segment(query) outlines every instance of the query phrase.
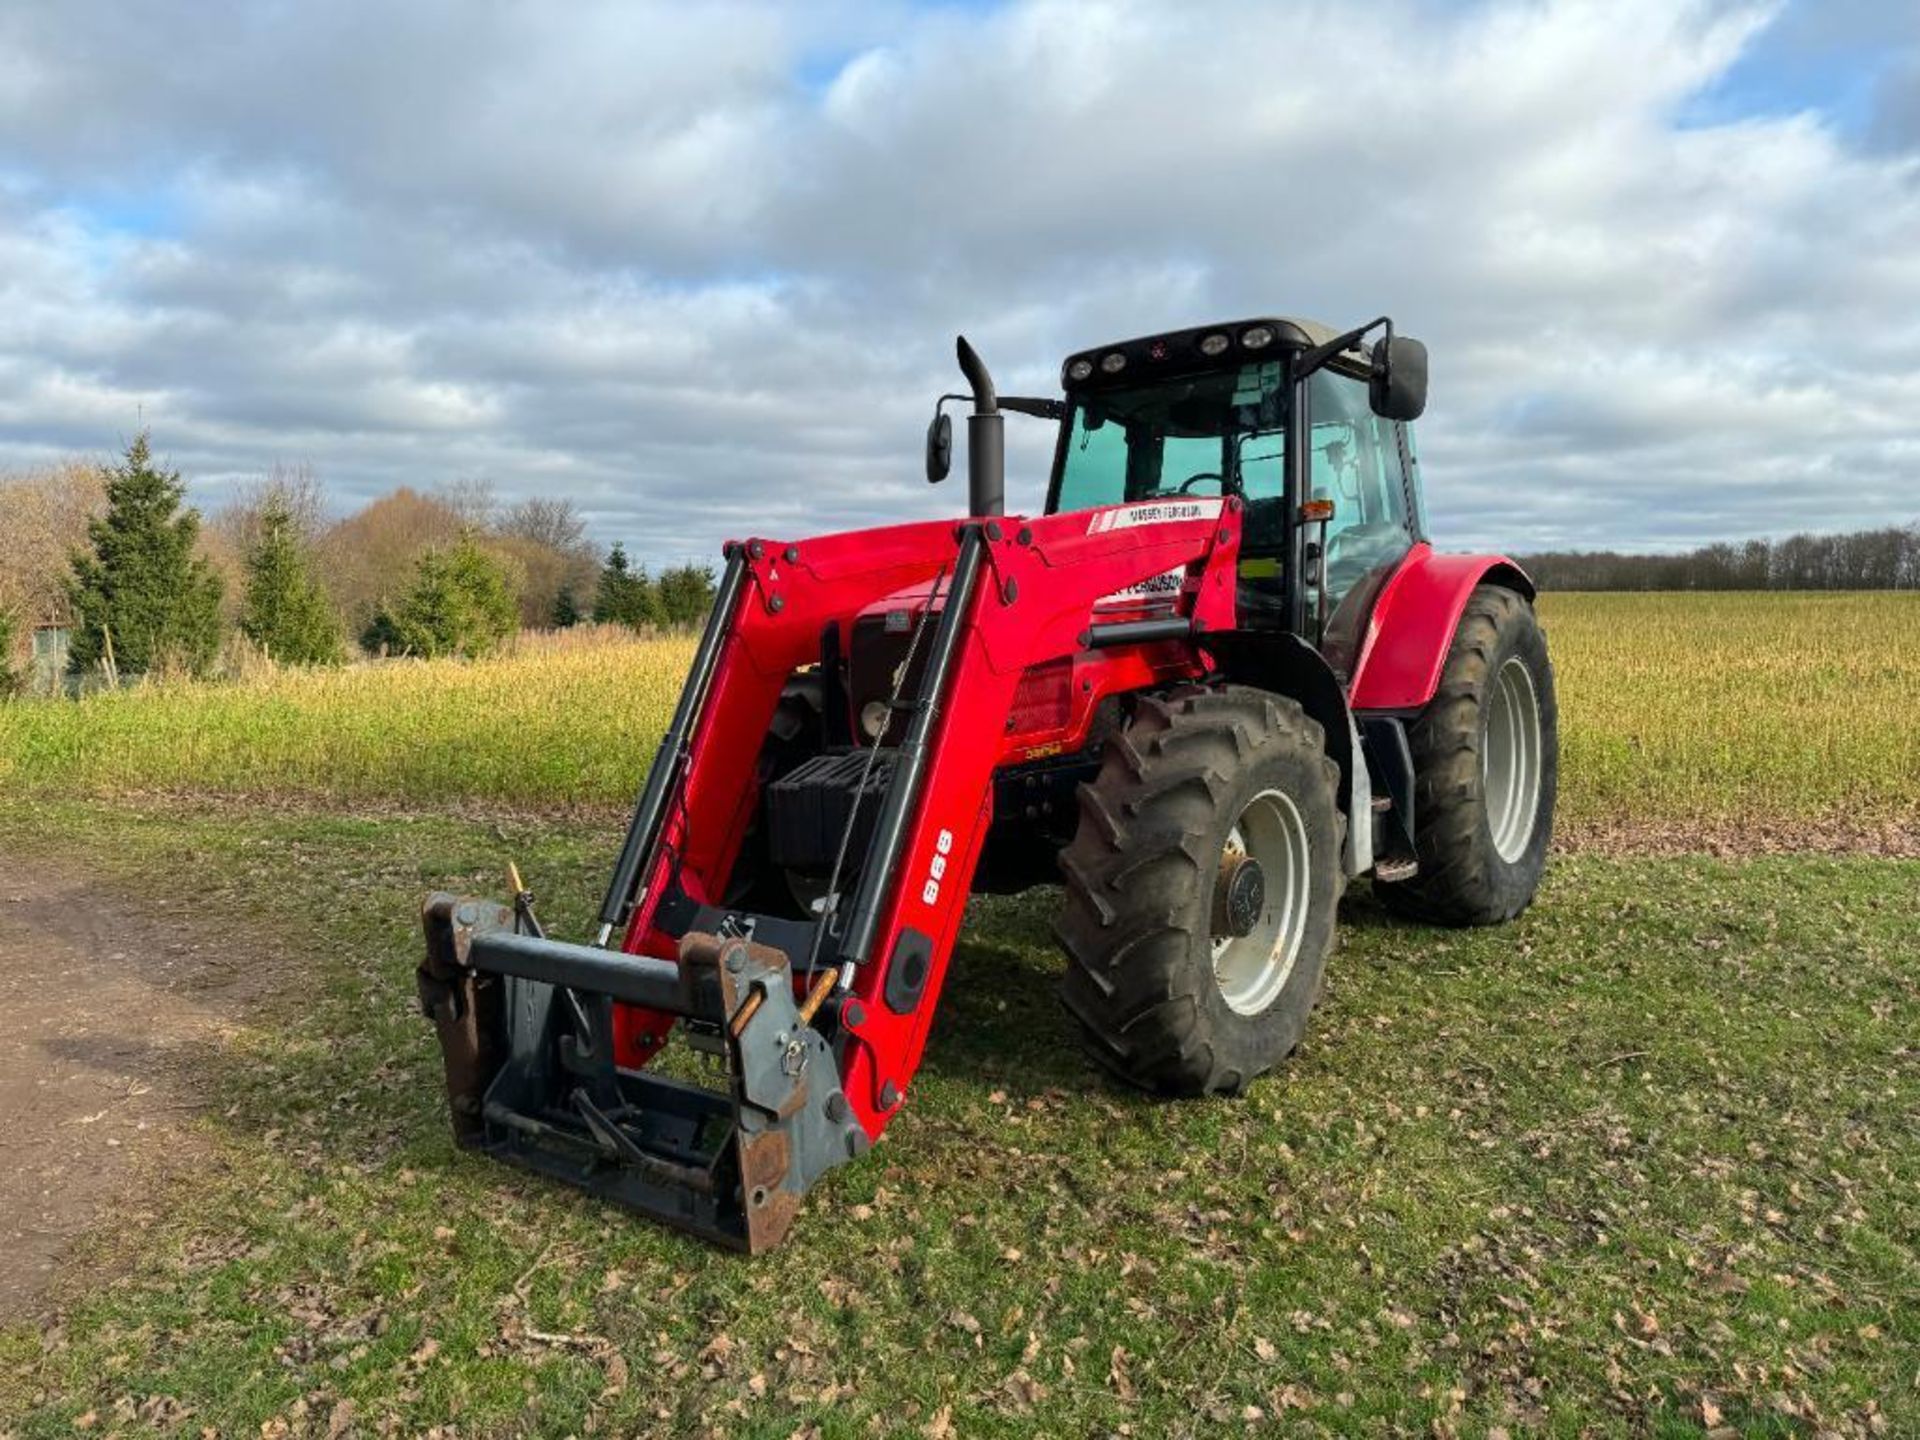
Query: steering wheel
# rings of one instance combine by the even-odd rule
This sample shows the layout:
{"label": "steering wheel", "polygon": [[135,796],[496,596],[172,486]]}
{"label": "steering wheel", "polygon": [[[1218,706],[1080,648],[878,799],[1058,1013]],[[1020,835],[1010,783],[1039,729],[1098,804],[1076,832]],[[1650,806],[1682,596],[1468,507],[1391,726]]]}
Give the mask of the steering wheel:
{"label": "steering wheel", "polygon": [[1223,474],[1216,472],[1200,472],[1190,476],[1175,488],[1175,494],[1188,494],[1191,486],[1199,482],[1210,480],[1219,482],[1223,495],[1227,490],[1228,480]]}

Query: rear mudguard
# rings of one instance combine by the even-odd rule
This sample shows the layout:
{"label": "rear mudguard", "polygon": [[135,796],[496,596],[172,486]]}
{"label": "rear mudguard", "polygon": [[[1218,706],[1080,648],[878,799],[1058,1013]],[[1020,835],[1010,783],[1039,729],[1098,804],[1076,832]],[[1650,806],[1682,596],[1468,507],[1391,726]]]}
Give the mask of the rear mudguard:
{"label": "rear mudguard", "polygon": [[1487,555],[1443,555],[1423,543],[1414,546],[1382,588],[1375,602],[1349,688],[1349,702],[1352,710],[1410,714],[1424,708],[1435,694],[1452,640],[1473,590],[1482,583],[1495,583],[1514,590],[1530,601],[1535,598],[1535,585],[1522,569],[1507,557]]}

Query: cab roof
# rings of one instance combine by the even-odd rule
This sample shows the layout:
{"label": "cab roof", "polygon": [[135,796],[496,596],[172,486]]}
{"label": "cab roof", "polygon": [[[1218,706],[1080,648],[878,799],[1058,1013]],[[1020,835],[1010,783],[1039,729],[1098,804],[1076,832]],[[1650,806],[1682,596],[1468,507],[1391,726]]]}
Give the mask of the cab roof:
{"label": "cab roof", "polygon": [[[1303,350],[1333,341],[1344,331],[1305,317],[1269,317],[1252,318],[1183,329],[1084,349],[1069,356],[1062,365],[1062,386],[1067,392],[1133,383],[1159,375],[1217,368],[1226,363],[1245,363],[1283,351]],[[1226,346],[1209,354],[1199,347],[1214,336],[1225,336]],[[1272,335],[1264,344],[1249,347],[1244,339],[1264,329]],[[1087,361],[1091,372],[1077,379],[1071,374],[1076,362]],[[1115,354],[1124,357],[1118,369],[1103,368]]]}

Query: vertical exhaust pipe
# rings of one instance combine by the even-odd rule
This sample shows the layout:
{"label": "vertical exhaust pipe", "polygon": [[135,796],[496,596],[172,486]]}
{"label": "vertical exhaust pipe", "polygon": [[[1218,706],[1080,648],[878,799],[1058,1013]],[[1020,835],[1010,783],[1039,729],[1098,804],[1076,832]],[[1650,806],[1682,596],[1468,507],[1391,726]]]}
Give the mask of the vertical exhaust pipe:
{"label": "vertical exhaust pipe", "polygon": [[963,335],[957,338],[957,361],[972,391],[974,409],[968,420],[969,515],[977,517],[1004,515],[1004,416],[998,411],[996,391],[985,364]]}

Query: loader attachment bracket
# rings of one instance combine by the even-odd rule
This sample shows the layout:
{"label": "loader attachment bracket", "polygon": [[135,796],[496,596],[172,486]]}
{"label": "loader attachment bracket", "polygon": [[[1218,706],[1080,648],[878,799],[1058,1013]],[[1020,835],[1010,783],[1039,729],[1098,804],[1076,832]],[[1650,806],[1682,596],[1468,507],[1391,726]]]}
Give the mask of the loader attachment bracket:
{"label": "loader attachment bracket", "polygon": [[[693,931],[683,936],[678,963],[519,934],[511,908],[442,894],[431,895],[423,908],[427,955],[418,975],[422,1007],[439,1032],[454,1134],[461,1145],[559,1179],[711,1240],[754,1253],[780,1243],[810,1185],[827,1170],[865,1152],[870,1142],[841,1089],[834,1055],[822,1033],[802,1020],[789,952],[747,938]],[[726,1088],[713,1089],[669,1076],[615,1065],[611,1009],[618,1002],[677,1016],[722,1058]]]}

